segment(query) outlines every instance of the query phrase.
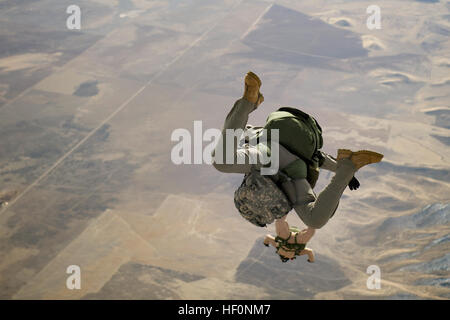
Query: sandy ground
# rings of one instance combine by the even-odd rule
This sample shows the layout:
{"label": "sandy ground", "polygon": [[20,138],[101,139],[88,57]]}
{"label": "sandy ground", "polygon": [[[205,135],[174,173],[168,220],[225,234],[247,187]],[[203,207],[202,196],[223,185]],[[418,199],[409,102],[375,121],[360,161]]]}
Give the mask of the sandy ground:
{"label": "sandy ground", "polygon": [[[135,1],[82,1],[86,19],[77,39],[67,31],[58,30],[64,19],[47,19],[66,3],[46,1],[10,6],[0,13],[0,23],[10,28],[3,41],[17,53],[0,52],[0,189],[2,193],[0,213],[0,297],[8,299],[268,299],[448,299],[449,259],[449,104],[448,7],[443,3],[388,1],[379,2],[382,12],[382,30],[366,29],[368,1],[276,1],[194,1],[184,4],[173,1]],[[249,124],[263,124],[267,114],[282,105],[293,105],[317,117],[324,131],[324,150],[335,156],[337,147],[377,150],[385,155],[383,162],[357,173],[362,185],[358,191],[346,190],[335,217],[308,244],[317,252],[317,263],[308,266],[301,258],[283,265],[272,251],[262,246],[260,239],[275,228],[257,229],[242,219],[234,207],[232,195],[242,176],[221,174],[206,164],[175,166],[170,160],[172,131],[181,127],[193,132],[193,120],[203,120],[203,129],[220,127],[233,102],[242,95],[243,75],[250,69],[261,76],[265,103],[251,115]],[[81,290],[67,290],[67,267],[71,265],[81,266]],[[381,290],[371,290],[366,286],[369,265],[378,265],[381,271]],[[331,178],[331,173],[323,171],[315,192],[319,192]],[[30,36],[48,43],[46,48],[30,46]],[[292,225],[304,226],[293,212],[288,219]],[[40,9],[41,14],[31,17],[25,13],[30,8]]]}

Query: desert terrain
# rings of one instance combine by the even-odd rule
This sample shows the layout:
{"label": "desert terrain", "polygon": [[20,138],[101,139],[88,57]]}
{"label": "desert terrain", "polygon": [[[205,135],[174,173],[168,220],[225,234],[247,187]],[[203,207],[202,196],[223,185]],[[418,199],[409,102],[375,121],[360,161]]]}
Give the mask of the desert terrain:
{"label": "desert terrain", "polygon": [[[449,1],[380,0],[376,3],[381,9],[381,29],[370,30],[366,24],[371,1],[217,0],[161,1],[129,0],[80,0],[81,30],[69,30],[66,26],[68,0],[0,0],[0,299],[450,299],[450,11]],[[193,121],[202,121],[203,130],[220,127],[234,102],[242,96],[244,74],[251,69],[261,77],[265,101],[250,117],[249,124],[262,125],[269,113],[281,106],[295,106],[317,118],[324,131],[324,151],[336,156],[336,148],[371,149],[385,154],[383,161],[356,173],[362,187],[355,191],[346,190],[336,214],[307,245],[315,250],[316,262],[310,265],[304,257],[282,264],[275,251],[262,245],[263,235],[274,232],[274,225],[260,229],[243,220],[234,206],[233,193],[242,181],[242,174],[222,174],[207,164],[174,165],[170,156],[175,143],[171,139],[172,131],[182,127],[193,133]],[[67,289],[67,268],[74,264],[81,268],[81,289]],[[375,265],[381,269],[381,289],[367,288],[367,267]],[[314,192],[319,193],[333,175],[323,170]],[[304,227],[294,211],[287,218],[292,225]]]}

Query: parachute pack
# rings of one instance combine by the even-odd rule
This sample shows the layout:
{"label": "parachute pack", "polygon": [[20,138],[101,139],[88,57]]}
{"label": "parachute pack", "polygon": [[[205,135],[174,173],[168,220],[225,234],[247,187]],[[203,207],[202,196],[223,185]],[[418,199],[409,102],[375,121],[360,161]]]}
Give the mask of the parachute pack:
{"label": "parachute pack", "polygon": [[[284,107],[268,115],[264,128],[268,134],[267,140],[270,146],[270,129],[279,129],[279,143],[300,158],[281,170],[276,174],[282,178],[276,181],[284,181],[288,179],[297,179],[306,178],[313,188],[318,177],[318,170],[320,159],[319,149],[323,146],[322,129],[314,118],[296,108]],[[284,216],[292,209],[293,205],[279,186],[270,176],[262,175],[257,169],[252,169],[250,173],[246,174],[240,187],[234,193],[234,203],[241,216],[256,226],[263,227]]]}

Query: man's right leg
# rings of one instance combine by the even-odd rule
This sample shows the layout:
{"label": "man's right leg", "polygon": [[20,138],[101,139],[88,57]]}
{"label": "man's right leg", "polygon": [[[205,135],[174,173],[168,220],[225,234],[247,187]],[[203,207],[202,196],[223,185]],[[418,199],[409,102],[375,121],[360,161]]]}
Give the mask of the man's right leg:
{"label": "man's right leg", "polygon": [[333,215],[337,208],[341,197],[351,179],[356,171],[356,168],[352,162],[348,159],[338,161],[337,165],[336,174],[317,198],[310,185],[306,179],[299,179],[294,181],[297,197],[297,201],[294,207],[295,210],[301,219],[307,226],[318,229],[324,226]]}
{"label": "man's right leg", "polygon": [[349,150],[340,149],[338,152],[338,158],[336,171],[335,175],[325,189],[316,197],[311,187],[306,179],[299,179],[294,181],[297,195],[297,201],[294,208],[301,219],[307,226],[318,229],[324,226],[333,215],[337,208],[341,197],[345,189],[357,170],[366,165],[381,161],[383,155],[370,151],[365,151],[352,152]]}

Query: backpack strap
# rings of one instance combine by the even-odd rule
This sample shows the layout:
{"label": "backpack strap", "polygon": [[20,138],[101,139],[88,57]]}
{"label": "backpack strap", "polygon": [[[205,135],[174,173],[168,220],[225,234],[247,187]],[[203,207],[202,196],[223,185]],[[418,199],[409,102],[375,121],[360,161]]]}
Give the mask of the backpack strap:
{"label": "backpack strap", "polygon": [[291,232],[290,231],[288,238],[285,239],[277,235],[275,239],[275,241],[279,243],[280,245],[281,246],[286,245],[291,236]]}

